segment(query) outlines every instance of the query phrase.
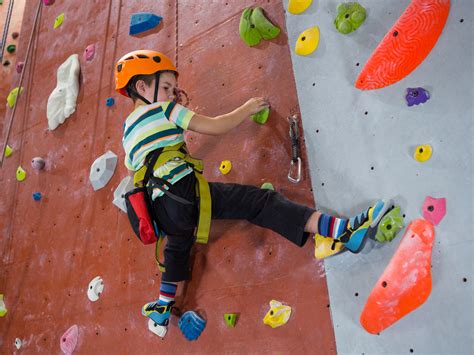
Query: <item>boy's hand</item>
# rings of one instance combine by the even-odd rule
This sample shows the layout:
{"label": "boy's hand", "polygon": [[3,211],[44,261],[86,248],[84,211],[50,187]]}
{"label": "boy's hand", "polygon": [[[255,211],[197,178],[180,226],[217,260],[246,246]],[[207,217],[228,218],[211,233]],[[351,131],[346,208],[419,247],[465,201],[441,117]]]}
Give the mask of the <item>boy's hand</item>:
{"label": "boy's hand", "polygon": [[241,107],[242,110],[245,110],[246,115],[249,116],[253,115],[259,112],[265,108],[269,108],[269,104],[268,102],[265,98],[259,97],[255,97],[257,98],[252,98],[245,103]]}

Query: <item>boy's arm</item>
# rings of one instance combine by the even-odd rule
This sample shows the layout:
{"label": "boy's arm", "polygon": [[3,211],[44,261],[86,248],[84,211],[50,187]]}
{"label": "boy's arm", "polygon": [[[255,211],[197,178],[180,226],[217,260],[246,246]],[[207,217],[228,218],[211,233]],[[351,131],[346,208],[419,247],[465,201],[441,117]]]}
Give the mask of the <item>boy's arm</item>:
{"label": "boy's arm", "polygon": [[252,98],[240,107],[229,113],[214,117],[210,117],[196,113],[191,119],[189,123],[188,129],[200,133],[212,135],[219,135],[224,134],[236,127],[245,119],[269,106],[268,102],[263,98]]}

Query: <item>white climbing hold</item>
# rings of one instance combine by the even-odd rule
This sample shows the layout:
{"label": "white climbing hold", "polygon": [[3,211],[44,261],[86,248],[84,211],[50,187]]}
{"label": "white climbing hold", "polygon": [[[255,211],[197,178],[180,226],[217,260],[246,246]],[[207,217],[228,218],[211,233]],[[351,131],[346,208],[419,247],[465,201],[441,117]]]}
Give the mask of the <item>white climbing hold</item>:
{"label": "white climbing hold", "polygon": [[114,193],[114,197],[113,204],[120,208],[123,212],[127,213],[127,209],[125,201],[125,194],[130,191],[134,188],[134,182],[132,177],[130,176],[126,176],[120,183],[116,189]]}
{"label": "white climbing hold", "polygon": [[103,279],[99,276],[97,276],[90,282],[88,286],[87,295],[90,301],[94,302],[98,300],[100,295],[103,291],[104,287]]}
{"label": "white climbing hold", "polygon": [[76,108],[76,102],[79,91],[79,80],[80,66],[78,56],[78,54],[73,54],[62,64],[59,67],[57,71],[57,85],[49,97],[47,105],[47,111],[48,125],[50,130],[56,129],[60,124],[64,123],[65,119],[74,113]]}
{"label": "white climbing hold", "polygon": [[93,187],[94,191],[96,191],[102,188],[109,182],[113,175],[117,164],[118,158],[112,151],[107,151],[107,152],[95,160],[91,167],[90,174],[90,181]]}
{"label": "white climbing hold", "polygon": [[22,343],[21,339],[17,338],[15,340],[14,346],[15,344],[15,346],[19,351],[20,347],[21,349]]}
{"label": "white climbing hold", "polygon": [[42,170],[45,166],[45,162],[43,158],[39,157],[34,157],[36,158],[33,158],[31,163],[32,167],[36,170]]}
{"label": "white climbing hold", "polygon": [[165,337],[165,336],[167,332],[167,327],[165,326],[159,325],[152,320],[150,318],[148,321],[148,327],[150,331],[162,338]]}

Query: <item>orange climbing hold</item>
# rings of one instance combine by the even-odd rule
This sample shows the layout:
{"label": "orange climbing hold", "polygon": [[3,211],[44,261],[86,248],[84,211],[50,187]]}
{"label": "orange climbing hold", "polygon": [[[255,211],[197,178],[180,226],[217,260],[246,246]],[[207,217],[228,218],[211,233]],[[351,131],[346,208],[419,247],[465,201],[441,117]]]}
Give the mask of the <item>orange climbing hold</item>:
{"label": "orange climbing hold", "polygon": [[411,73],[428,55],[436,43],[444,27],[449,14],[450,0],[413,0],[395,24],[388,32],[370,57],[356,81],[355,86],[362,90],[379,89],[399,81]]}
{"label": "orange climbing hold", "polygon": [[370,333],[375,334],[382,331],[424,303],[429,296],[432,288],[431,267],[431,256],[435,233],[433,225],[424,219],[419,219],[412,222],[408,227],[400,243],[399,247],[369,296],[360,318],[360,323]]}

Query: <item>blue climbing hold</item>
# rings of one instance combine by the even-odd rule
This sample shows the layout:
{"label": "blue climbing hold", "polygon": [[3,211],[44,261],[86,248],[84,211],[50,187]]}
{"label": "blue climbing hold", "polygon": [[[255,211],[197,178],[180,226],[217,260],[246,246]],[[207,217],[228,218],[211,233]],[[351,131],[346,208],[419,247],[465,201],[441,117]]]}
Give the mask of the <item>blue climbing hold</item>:
{"label": "blue climbing hold", "polygon": [[188,311],[183,314],[180,319],[178,324],[181,331],[188,341],[192,341],[196,340],[200,336],[204,329],[206,325],[206,321],[195,312],[193,311]]}
{"label": "blue climbing hold", "polygon": [[107,98],[106,101],[106,106],[109,107],[113,106],[115,102],[113,98],[109,97],[111,98]]}
{"label": "blue climbing hold", "polygon": [[160,24],[163,18],[152,13],[142,12],[140,13],[136,13],[132,15],[130,22],[130,27],[129,34],[132,35],[138,34],[149,30],[154,28]]}
{"label": "blue climbing hold", "polygon": [[42,197],[42,196],[40,192],[37,192],[33,193],[33,199],[36,201],[40,201]]}

